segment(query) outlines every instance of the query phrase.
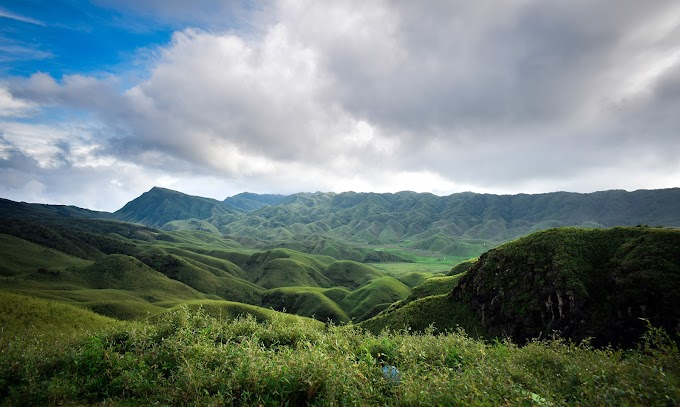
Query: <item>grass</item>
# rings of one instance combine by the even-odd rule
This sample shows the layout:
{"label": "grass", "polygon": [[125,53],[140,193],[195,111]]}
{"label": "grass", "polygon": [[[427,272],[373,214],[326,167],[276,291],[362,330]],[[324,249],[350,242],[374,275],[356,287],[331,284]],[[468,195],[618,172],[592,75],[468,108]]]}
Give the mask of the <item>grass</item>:
{"label": "grass", "polygon": [[[261,293],[264,289],[256,285],[235,277],[223,271],[212,272],[207,270],[205,265],[200,267],[192,263],[191,259],[186,260],[178,256],[161,252],[156,249],[151,249],[137,256],[142,262],[172,279],[183,283],[202,293],[220,297],[222,299],[252,304],[259,303]],[[216,272],[221,276],[215,276]]]}
{"label": "grass", "polygon": [[94,313],[83,308],[59,302],[12,293],[0,291],[0,343],[5,344],[9,341],[25,341],[39,338],[50,341],[75,335],[82,335],[92,332],[119,326],[121,322]]}
{"label": "grass", "polygon": [[67,267],[72,266],[84,266],[90,264],[91,262],[33,243],[27,241],[10,235],[0,234],[0,272],[0,276],[12,276],[34,271],[41,269],[48,273],[57,273]]}
{"label": "grass", "polygon": [[[174,307],[170,309],[170,313],[176,312],[183,313],[186,309],[190,312],[204,313],[222,322],[232,321],[241,318],[253,318],[259,322],[269,322],[276,320],[285,324],[295,324],[301,321],[310,326],[319,329],[324,326],[323,322],[301,316],[281,313],[271,309],[232,301],[214,300],[193,300]],[[166,315],[160,315],[151,319],[153,323],[164,320]]]}
{"label": "grass", "polygon": [[368,313],[375,306],[381,304],[392,303],[406,298],[411,292],[410,288],[405,285],[398,280],[392,277],[387,276],[372,280],[370,283],[350,293],[340,302],[340,306],[345,309],[350,317],[360,317]]}
{"label": "grass", "polygon": [[460,327],[475,337],[484,337],[484,330],[470,308],[461,302],[451,301],[448,294],[428,296],[407,302],[394,304],[376,316],[360,323],[360,326],[376,334],[386,330],[397,330],[402,329],[422,332],[432,328],[438,332],[442,332]]}
{"label": "grass", "polygon": [[340,260],[334,262],[324,271],[324,275],[336,286],[341,286],[352,290],[364,285],[374,278],[384,277],[384,275],[371,266],[364,264],[348,260]]}
{"label": "grass", "polygon": [[426,278],[447,273],[456,265],[469,259],[469,256],[452,256],[432,251],[411,249],[399,246],[392,246],[388,247],[381,247],[375,249],[395,254],[409,261],[410,262],[388,262],[376,263],[370,264],[375,268],[383,273],[394,277],[400,279],[404,276],[413,273],[418,273],[425,277],[416,285],[419,285]]}
{"label": "grass", "polygon": [[152,324],[126,324],[104,333],[91,334],[77,342],[46,346],[32,346],[29,353],[21,343],[5,340],[1,343],[0,376],[0,398],[4,405],[127,405],[209,406],[213,405],[260,406],[302,405],[326,406],[351,405],[422,406],[455,405],[467,406],[524,405],[678,405],[680,401],[680,356],[675,345],[663,331],[651,328],[636,350],[593,349],[586,344],[572,344],[557,339],[532,342],[520,348],[507,341],[486,342],[469,337],[461,330],[435,335],[429,330],[416,334],[403,331],[392,331],[374,335],[352,326],[337,327],[279,314],[260,322],[253,315],[227,320],[213,316],[205,310],[183,307],[157,317]]}
{"label": "grass", "polygon": [[262,306],[271,308],[275,310],[287,312],[302,316],[309,317],[322,321],[331,321],[335,323],[347,323],[350,319],[346,311],[341,308],[338,303],[326,296],[323,291],[314,290],[314,287],[286,287],[270,290],[263,294]]}
{"label": "grass", "polygon": [[462,275],[456,275],[454,276],[445,276],[429,278],[420,285],[414,288],[408,298],[403,302],[409,302],[417,299],[435,295],[441,295],[450,293],[458,284],[458,282]]}
{"label": "grass", "polygon": [[275,258],[263,264],[260,271],[255,278],[253,282],[264,288],[272,288],[290,286],[307,286],[330,287],[332,284],[330,280],[321,273],[318,269],[298,260],[291,258]]}

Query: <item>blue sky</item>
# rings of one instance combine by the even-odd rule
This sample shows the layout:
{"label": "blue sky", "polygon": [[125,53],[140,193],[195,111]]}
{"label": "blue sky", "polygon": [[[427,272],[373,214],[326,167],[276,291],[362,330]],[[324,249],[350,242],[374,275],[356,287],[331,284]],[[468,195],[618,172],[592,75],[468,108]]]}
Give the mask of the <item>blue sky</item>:
{"label": "blue sky", "polygon": [[16,1],[0,0],[0,198],[72,205],[112,211],[155,185],[219,199],[241,192],[286,193],[305,191],[423,191],[441,195],[464,191],[499,193],[536,193],[562,190],[585,192],[608,189],[645,189],[679,187],[680,176],[680,45],[680,5],[675,1],[629,1],[547,2],[536,0],[461,2],[447,0],[422,2],[356,1],[319,2],[300,0],[262,2],[199,0],[190,2],[178,0]]}
{"label": "blue sky", "polygon": [[2,73],[7,76],[28,76],[38,71],[51,73],[55,77],[72,74],[103,75],[123,69],[125,64],[134,63],[139,50],[167,43],[172,33],[172,26],[158,23],[148,18],[127,15],[122,12],[84,2],[58,0],[46,1],[29,1],[0,2],[0,14],[2,21],[0,46],[3,50]]}

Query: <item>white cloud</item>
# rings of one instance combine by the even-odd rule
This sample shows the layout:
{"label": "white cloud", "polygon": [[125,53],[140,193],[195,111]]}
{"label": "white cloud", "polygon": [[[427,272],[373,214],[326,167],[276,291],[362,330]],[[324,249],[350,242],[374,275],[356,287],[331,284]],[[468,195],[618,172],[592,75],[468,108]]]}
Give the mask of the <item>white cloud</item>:
{"label": "white cloud", "polygon": [[0,85],[0,118],[12,118],[10,117],[18,118],[30,116],[36,108],[35,104],[27,101],[15,98],[5,86]]}
{"label": "white cloud", "polygon": [[27,23],[42,26],[46,26],[43,22],[24,16],[13,13],[0,7],[0,18],[6,18],[15,20]]}

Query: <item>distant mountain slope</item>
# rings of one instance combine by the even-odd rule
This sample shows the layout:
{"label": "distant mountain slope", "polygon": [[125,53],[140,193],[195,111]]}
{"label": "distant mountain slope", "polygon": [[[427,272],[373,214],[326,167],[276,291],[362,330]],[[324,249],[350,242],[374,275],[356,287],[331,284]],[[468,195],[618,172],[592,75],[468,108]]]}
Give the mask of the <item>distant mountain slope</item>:
{"label": "distant mountain slope", "polygon": [[248,212],[260,209],[266,206],[275,205],[281,202],[286,197],[285,195],[269,194],[259,194],[244,192],[231,197],[226,198],[223,202],[235,208]]}
{"label": "distant mountain slope", "polygon": [[113,213],[94,211],[73,206],[39,204],[35,203],[17,202],[0,198],[0,218],[23,219],[43,219],[46,217],[65,217],[103,219],[114,219]]}
{"label": "distant mountain slope", "polygon": [[553,229],[533,234],[485,253],[460,280],[450,298],[469,305],[491,336],[509,336],[513,341],[522,342],[537,336],[550,336],[554,330],[575,341],[592,337],[595,344],[609,343],[631,345],[639,339],[646,327],[641,318],[647,319],[654,325],[663,327],[674,336],[680,331],[680,230],[640,227],[587,230],[570,228]]}
{"label": "distant mountain slope", "polygon": [[235,238],[242,236],[262,241],[303,240],[312,235],[322,236],[356,244],[384,245],[395,244],[413,249],[431,250],[462,257],[473,257],[493,246],[536,231],[559,226],[583,226],[592,227],[631,226],[639,224],[680,226],[680,188],[662,190],[608,191],[585,194],[561,192],[532,195],[500,195],[460,193],[444,197],[408,192],[389,194],[363,193],[305,193],[288,196],[277,205],[268,206],[219,227],[221,232]]}
{"label": "distant mountain slope", "polygon": [[236,208],[227,205],[223,202],[212,199],[189,195],[163,188],[155,187],[127,204],[122,208],[114,213],[117,219],[154,227],[160,227],[171,221],[189,219],[208,219],[218,216],[223,220],[234,219],[239,212]]}
{"label": "distant mountain slope", "polygon": [[442,197],[426,193],[405,192],[393,193],[299,193],[287,196],[244,193],[221,201],[187,195],[161,188],[153,188],[115,213],[118,218],[168,230],[201,230],[227,236],[246,246],[261,249],[284,247],[305,252],[332,255],[338,258],[370,262],[369,253],[358,249],[366,245],[393,245],[409,250],[424,250],[462,258],[474,257],[499,244],[536,231],[562,226],[605,227],[643,225],[680,226],[680,188],[628,192],[615,190],[583,194],[579,193],[559,192],[541,194],[497,195],[465,192]]}

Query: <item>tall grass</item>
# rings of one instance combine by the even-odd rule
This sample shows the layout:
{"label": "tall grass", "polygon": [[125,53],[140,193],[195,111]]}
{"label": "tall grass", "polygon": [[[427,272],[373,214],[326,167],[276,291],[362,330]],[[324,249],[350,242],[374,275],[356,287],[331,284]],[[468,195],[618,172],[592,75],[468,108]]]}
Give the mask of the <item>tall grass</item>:
{"label": "tall grass", "polygon": [[[385,332],[375,336],[352,326],[319,328],[301,319],[280,319],[258,322],[251,316],[229,321],[219,320],[203,312],[181,308],[157,318],[155,324],[128,325],[109,333],[91,335],[79,343],[53,352],[54,347],[34,347],[28,353],[15,343],[2,342],[0,365],[0,396],[4,405],[114,404],[141,405],[436,405],[676,405],[680,402],[680,359],[677,347],[664,332],[651,328],[638,350],[595,349],[585,344],[572,344],[556,339],[518,347],[506,341],[490,343],[472,339],[461,330],[435,336],[431,333]],[[380,370],[383,365],[394,366],[400,373],[385,377]]]}

